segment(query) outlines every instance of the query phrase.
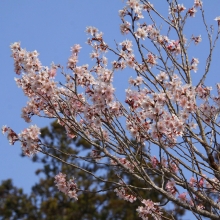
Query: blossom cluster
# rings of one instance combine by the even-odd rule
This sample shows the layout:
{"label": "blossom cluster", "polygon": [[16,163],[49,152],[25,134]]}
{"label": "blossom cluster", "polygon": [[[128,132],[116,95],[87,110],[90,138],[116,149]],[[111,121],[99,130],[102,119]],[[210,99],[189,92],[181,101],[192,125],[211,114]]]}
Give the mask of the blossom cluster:
{"label": "blossom cluster", "polygon": [[21,133],[17,134],[9,127],[5,126],[2,127],[2,132],[3,134],[7,133],[7,137],[9,141],[9,143],[13,145],[15,142],[19,140],[21,142],[22,150],[25,155],[30,156],[38,152],[39,146],[39,139],[38,135],[40,134],[40,130],[36,125],[32,125],[28,128],[23,130]]}
{"label": "blossom cluster", "polygon": [[175,181],[173,180],[169,180],[166,185],[166,187],[165,187],[168,192],[174,196],[176,195],[177,191],[177,189],[175,185],[176,185]]}
{"label": "blossom cluster", "polygon": [[[196,8],[201,7],[202,7],[202,1],[200,0],[194,0],[194,4],[193,7],[189,8],[187,12],[187,14],[191,17],[195,17],[195,13],[197,12]],[[180,13],[186,10],[186,8],[183,4],[179,4],[177,5],[173,5],[173,6],[169,8],[169,14],[176,13]]]}
{"label": "blossom cluster", "polygon": [[136,201],[137,198],[133,195],[131,193],[130,195],[128,191],[125,187],[121,186],[123,187],[116,188],[114,191],[119,198],[123,199],[132,203],[135,201]]}
{"label": "blossom cluster", "polygon": [[[97,63],[102,62],[104,66],[96,66],[90,72],[87,65],[80,66],[76,66],[80,49],[80,45],[75,45],[71,48],[72,54],[68,61],[68,68],[72,70],[74,77],[64,73],[66,80],[66,84],[62,87],[58,87],[56,82],[54,80],[55,73],[58,67],[53,64],[51,69],[39,65],[37,69],[35,67],[35,63],[37,59],[37,52],[34,58],[30,59],[35,53],[24,50],[20,48],[20,43],[15,43],[11,45],[12,55],[15,61],[16,68],[21,67],[23,74],[21,78],[15,79],[18,86],[22,88],[25,94],[29,99],[27,106],[22,109],[22,116],[26,122],[30,122],[33,115],[39,115],[43,113],[48,117],[57,117],[57,114],[61,113],[64,117],[61,123],[66,128],[68,136],[73,137],[73,132],[71,131],[69,121],[64,118],[71,115],[74,117],[78,114],[84,114],[84,118],[85,118],[83,126],[90,126],[94,128],[91,134],[97,134],[104,137],[104,139],[108,139],[108,133],[102,129],[102,135],[100,132],[100,127],[102,118],[100,112],[106,109],[106,104],[110,111],[115,115],[119,115],[120,104],[114,100],[114,90],[112,83],[112,72],[105,67],[107,60],[103,55],[102,59],[95,56]],[[99,56],[99,50],[103,51],[106,48],[100,34],[96,32],[96,28],[90,27],[86,31],[93,34],[93,38],[99,39],[102,43],[104,45],[95,47],[96,52]],[[85,87],[86,98],[83,94],[76,94],[74,91],[77,86]],[[96,78],[92,75],[92,71],[96,73]],[[87,98],[87,104],[84,102]],[[70,107],[74,105],[74,109]],[[92,44],[93,40],[89,43]]]}
{"label": "blossom cluster", "polygon": [[197,72],[197,69],[199,68],[197,68],[199,61],[197,58],[193,58],[191,62],[191,67],[189,68],[195,72]]}
{"label": "blossom cluster", "polygon": [[50,70],[49,68],[41,66],[39,60],[37,51],[29,52],[24,49],[20,48],[20,43],[16,42],[11,45],[12,55],[14,59],[15,63],[15,70],[17,74],[23,73],[21,78],[15,78],[16,84],[17,82],[18,87],[21,87],[25,95],[29,97],[29,101],[27,104],[27,106],[22,109],[22,117],[26,122],[30,122],[32,115],[40,115],[40,111],[44,110],[45,113],[49,116],[55,113],[53,109],[49,108],[48,103],[49,98],[55,106],[57,95],[58,91],[56,85],[53,79],[55,74],[56,68],[53,64]]}
{"label": "blossom cluster", "polygon": [[[216,121],[219,114],[220,104],[220,84],[217,84],[217,96],[210,95],[212,88],[204,85],[205,73],[196,87],[192,82],[191,72],[198,70],[199,59],[194,57],[189,58],[187,51],[190,44],[182,33],[187,18],[194,17],[200,8],[203,14],[202,0],[194,0],[194,5],[187,9],[183,4],[174,3],[170,4],[168,20],[164,16],[159,16],[169,27],[168,33],[173,29],[178,33],[176,36],[172,34],[162,35],[162,29],[157,26],[151,13],[159,14],[150,2],[137,0],[127,0],[126,5],[119,13],[122,23],[119,28],[123,35],[131,33],[137,45],[133,46],[132,41],[127,39],[116,44],[116,50],[112,49],[104,40],[103,35],[96,27],[90,26],[86,28],[86,32],[89,36],[86,43],[93,48],[90,57],[94,63],[91,68],[88,64],[81,65],[79,61],[80,45],[76,44],[71,47],[71,53],[67,61],[67,74],[62,66],[52,63],[50,67],[42,66],[36,50],[31,52],[22,48],[19,42],[11,43],[11,48],[15,71],[19,78],[14,78],[17,84],[29,99],[27,105],[23,107],[21,116],[28,123],[34,115],[57,119],[59,124],[64,127],[69,138],[82,137],[95,147],[91,152],[89,161],[96,162],[103,158],[110,158],[110,167],[125,171],[126,173],[150,183],[152,177],[148,172],[148,170],[165,181],[165,187],[159,188],[169,200],[177,200],[189,209],[197,207],[196,211],[207,208],[203,205],[203,198],[212,193],[220,199],[219,193],[218,159],[212,157],[218,150],[218,133],[216,129],[219,125]],[[41,150],[42,143],[39,138],[40,130],[36,125],[32,125],[17,135],[10,127],[2,126],[2,132],[6,133],[10,144],[20,141],[24,154],[30,156]],[[142,219],[153,218],[157,220],[162,219],[162,212],[158,203],[148,200],[144,200],[132,195],[132,189],[123,182],[115,191],[118,197],[130,202],[141,200],[143,205],[138,207],[137,212]],[[121,102],[116,98],[114,84],[114,75],[127,67],[136,75],[129,78],[129,86],[125,91],[125,99]],[[66,175],[61,173],[55,176],[55,184],[61,192],[76,200],[78,189],[74,179],[66,180]],[[217,178],[208,178],[204,175],[199,177],[192,177],[189,182],[185,181],[184,170],[191,170],[194,176],[204,170],[211,174],[216,175]],[[202,40],[201,35],[197,36],[192,35],[191,40],[197,46]],[[59,70],[64,78],[64,82],[55,82],[55,77]],[[116,57],[112,62],[108,62],[106,52],[112,52]],[[147,40],[153,44],[155,51],[143,44],[141,40]],[[152,23],[141,22],[146,11]],[[160,153],[160,157],[152,156],[153,144]],[[206,70],[208,72],[212,53],[207,61]],[[195,165],[192,169],[187,166],[188,161]],[[187,192],[181,192],[181,187],[185,189],[187,184]],[[204,147],[204,150],[197,149],[197,145]],[[134,52],[137,48],[139,52],[137,57]],[[220,27],[220,16],[216,20]],[[218,201],[213,207],[218,208]],[[216,44],[214,39],[213,49]],[[84,159],[81,155],[78,159]],[[174,36],[173,40],[168,38]],[[130,21],[125,20],[129,17]],[[181,156],[180,160],[177,155]]]}
{"label": "blossom cluster", "polygon": [[19,134],[18,135],[21,143],[22,149],[25,155],[30,156],[34,154],[38,151],[39,145],[39,140],[38,136],[40,133],[40,129],[35,125],[31,125],[30,127],[24,130]]}
{"label": "blossom cluster", "polygon": [[14,70],[16,74],[20,75],[23,72],[21,71],[27,72],[30,70],[39,71],[41,68],[42,67],[40,62],[38,58],[38,53],[36,50],[30,53],[29,53],[24,49],[20,48],[20,42],[16,42],[10,45],[11,49],[13,52],[12,56],[14,59]]}
{"label": "blossom cluster", "polygon": [[195,45],[196,45],[202,41],[202,39],[201,35],[194,37],[193,35],[192,40],[193,40]]}
{"label": "blossom cluster", "polygon": [[153,4],[152,4],[148,1],[146,1],[143,5],[140,0],[128,0],[127,2],[127,6],[126,6],[121,10],[119,12],[119,16],[123,19],[128,13],[129,15],[129,9],[132,9],[135,13],[135,20],[138,20],[144,18],[144,17],[142,13],[143,11],[147,11],[148,12],[153,9]]}
{"label": "blossom cluster", "polygon": [[214,192],[218,193],[218,196],[220,196],[219,192],[218,191],[218,187],[220,183],[220,181],[216,178],[208,179],[208,181],[206,175],[203,174],[202,177],[201,177],[197,179],[193,177],[190,178],[189,185],[192,187],[194,187],[198,189],[202,189],[205,188],[211,190],[213,192]]}
{"label": "blossom cluster", "polygon": [[[218,198],[217,202],[218,202],[220,198],[219,190],[219,180],[216,178],[206,180],[206,177],[203,173],[202,177],[198,178],[191,177],[188,183],[190,187],[194,188],[199,191],[200,190],[204,190],[204,189],[208,190],[214,194]],[[186,192],[179,193],[178,189],[177,189],[175,181],[173,179],[168,181],[165,188],[171,195],[175,197],[177,193],[179,194],[178,197],[178,199],[182,202],[189,204],[190,206],[194,206],[196,205],[198,209],[202,209],[206,208],[203,206],[201,199],[200,201],[195,195],[195,197],[191,195],[191,197],[189,200],[187,197],[188,193]]]}
{"label": "blossom cluster", "polygon": [[73,199],[78,200],[77,192],[78,190],[77,186],[74,179],[70,179],[68,182],[66,179],[66,174],[60,173],[55,176],[55,182],[58,189],[65,194],[71,198],[75,198]]}
{"label": "blossom cluster", "polygon": [[[132,110],[136,112],[136,116],[127,119],[127,129],[129,130],[133,137],[137,138],[137,140],[147,140],[151,131],[151,137],[170,142],[175,143],[177,137],[182,135],[185,127],[185,122],[188,118],[190,113],[193,113],[196,109],[196,105],[195,101],[196,91],[193,87],[188,84],[182,85],[181,81],[176,74],[171,81],[166,80],[167,78],[165,73],[161,72],[157,77],[158,81],[163,84],[166,89],[166,93],[162,92],[158,93],[154,93],[150,91],[145,88],[138,91],[130,89],[126,89],[126,101]],[[178,104],[182,111],[180,111],[178,116],[175,114],[170,114],[166,109],[167,104],[170,100]]]}
{"label": "blossom cluster", "polygon": [[139,206],[137,210],[137,211],[139,215],[143,220],[147,220],[151,217],[155,220],[161,220],[162,218],[162,213],[159,206],[158,207],[159,203],[155,203],[151,200],[150,199],[146,200],[145,199],[141,202],[145,205],[143,206]]}
{"label": "blossom cluster", "polygon": [[5,134],[5,133],[7,134],[7,138],[9,142],[9,144],[14,145],[14,143],[18,140],[18,136],[11,128],[6,126],[5,124],[3,127],[2,125],[2,133]]}

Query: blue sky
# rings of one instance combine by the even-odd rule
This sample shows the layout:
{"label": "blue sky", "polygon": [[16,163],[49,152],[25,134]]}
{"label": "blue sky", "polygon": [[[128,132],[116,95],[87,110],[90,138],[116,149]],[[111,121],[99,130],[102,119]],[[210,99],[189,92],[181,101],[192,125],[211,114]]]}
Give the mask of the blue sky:
{"label": "blue sky", "polygon": [[[43,65],[50,65],[52,61],[65,67],[70,53],[70,47],[78,42],[83,47],[80,56],[80,63],[83,64],[90,62],[89,54],[92,48],[85,44],[87,37],[85,31],[86,26],[94,26],[103,32],[105,41],[114,47],[114,40],[118,43],[129,37],[120,35],[119,26],[121,22],[118,16],[118,10],[122,8],[124,4],[122,0],[30,0],[0,0],[0,39],[1,75],[0,86],[2,94],[0,97],[1,105],[0,126],[5,125],[11,126],[16,132],[19,132],[29,125],[24,122],[20,116],[22,107],[26,104],[27,100],[22,91],[18,89],[14,81],[13,61],[10,55],[10,50],[9,45],[16,41],[20,41],[22,46],[29,51],[36,49],[40,54],[40,59]],[[32,163],[30,159],[20,157],[21,150],[20,145],[10,146],[6,138],[0,134],[0,147],[1,151],[0,158],[0,181],[8,178],[12,178],[15,185],[24,188],[25,192],[29,192],[31,186],[38,180],[34,172],[39,165]],[[189,35],[194,34],[195,36],[201,34],[203,39],[200,47],[192,47],[191,55],[200,59],[199,69],[203,70],[207,53],[207,44],[205,30],[200,21],[200,16],[197,15],[187,24],[188,30],[185,34]],[[220,0],[203,0],[208,24],[213,24],[216,29],[217,24],[213,19],[220,15]],[[210,75],[206,84],[214,86],[218,79],[220,79],[219,66],[219,59],[220,43],[218,43],[214,55],[213,63]],[[126,72],[116,76],[115,86],[120,97],[127,85],[128,76]],[[151,2],[165,15],[169,12],[165,0],[152,0]],[[34,117],[32,124],[36,124],[41,127],[49,125],[50,121],[41,119]],[[193,4],[194,0],[183,0],[184,5],[189,6]],[[199,70],[194,77],[195,81],[201,75]]]}
{"label": "blue sky", "polygon": [[[26,105],[27,99],[23,95],[22,89],[17,88],[14,79],[15,75],[13,71],[13,61],[10,55],[10,50],[9,45],[13,42],[20,41],[22,46],[29,51],[36,50],[40,53],[40,59],[43,65],[50,65],[52,61],[61,65],[66,66],[68,57],[70,56],[70,47],[77,43],[82,44],[83,50],[79,60],[83,63],[88,63],[90,48],[85,44],[87,37],[85,30],[87,26],[96,26],[105,33],[106,40],[114,42],[114,39],[123,39],[120,35],[119,26],[120,20],[118,16],[118,10],[123,6],[122,2],[117,0],[109,1],[96,0],[92,1],[88,0],[82,1],[67,0],[61,1],[57,0],[53,1],[34,1],[24,0],[14,1],[12,0],[6,1],[0,0],[0,33],[1,73],[2,79],[0,82],[2,91],[0,124],[10,126],[17,132],[19,132],[29,125],[24,122],[20,116],[22,107]],[[12,178],[14,183],[19,187],[23,187],[26,192],[30,192],[30,188],[37,179],[34,172],[39,165],[32,163],[28,157],[20,158],[21,149],[19,143],[12,147],[8,143],[7,138],[1,135],[0,140],[1,153],[0,156],[0,181],[8,178]],[[41,127],[49,125],[50,121],[37,118],[33,118],[33,124],[37,124]]]}

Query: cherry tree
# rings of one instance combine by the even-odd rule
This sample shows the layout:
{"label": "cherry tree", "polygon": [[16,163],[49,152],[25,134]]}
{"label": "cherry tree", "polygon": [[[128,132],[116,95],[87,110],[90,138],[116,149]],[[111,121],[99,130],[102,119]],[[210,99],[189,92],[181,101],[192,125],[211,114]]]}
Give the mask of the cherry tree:
{"label": "cherry tree", "polygon": [[[79,54],[82,46],[78,44],[73,45],[66,69],[60,64],[53,64],[49,67],[43,66],[38,58],[38,51],[30,52],[22,48],[20,42],[11,43],[11,48],[15,71],[20,77],[14,80],[28,98],[28,103],[22,110],[22,117],[28,124],[33,116],[43,117],[54,119],[66,129],[66,135],[71,138],[81,137],[91,145],[90,156],[75,154],[69,155],[84,163],[106,166],[114,171],[118,181],[112,181],[104,178],[98,173],[93,173],[78,164],[68,164],[75,169],[80,169],[101,182],[109,182],[117,195],[128,202],[140,201],[137,211],[141,219],[173,219],[172,213],[169,218],[165,217],[164,207],[170,202],[192,212],[198,220],[206,217],[213,219],[220,219],[220,149],[219,140],[220,84],[216,84],[214,92],[206,83],[206,78],[209,73],[213,54],[220,32],[220,16],[213,19],[213,24],[209,27],[206,21],[202,0],[191,1],[192,6],[188,8],[174,0],[167,0],[168,15],[164,16],[148,0],[127,0],[124,7],[118,12],[121,20],[120,31],[125,37],[124,41],[115,43],[115,48],[111,47],[104,39],[103,34],[95,27],[88,26],[85,31],[89,36],[87,44],[92,47],[91,57],[93,65],[79,65]],[[2,132],[6,133],[10,144],[20,142],[24,155],[31,156],[39,152],[56,157],[47,150],[54,147],[45,145],[39,138],[40,130],[36,125],[32,125],[18,134],[7,126],[2,126]],[[201,16],[200,21],[207,31],[208,45],[207,57],[205,68],[198,71],[199,59],[194,57],[189,51],[191,47],[198,50],[202,40],[202,36],[186,35],[185,26],[196,16]],[[67,179],[67,174],[60,173],[55,176],[55,184],[60,191],[76,201],[79,193],[85,193],[83,189],[77,188],[77,179]],[[125,100],[120,101],[114,87],[114,76],[121,71],[129,72],[133,76],[123,79],[128,81],[129,85],[125,92]],[[153,201],[140,195],[139,190],[155,190],[168,199],[163,205],[158,201]],[[129,175],[138,180],[142,184],[138,185],[128,184],[122,173]],[[58,74],[63,76],[63,81],[55,81]],[[112,54],[116,59],[108,61],[108,54]],[[160,182],[153,181],[155,177],[160,177]],[[69,163],[61,158],[56,158],[64,163]],[[58,147],[53,151],[61,151]],[[195,80],[194,73],[199,79]],[[62,153],[68,156],[67,151]]]}

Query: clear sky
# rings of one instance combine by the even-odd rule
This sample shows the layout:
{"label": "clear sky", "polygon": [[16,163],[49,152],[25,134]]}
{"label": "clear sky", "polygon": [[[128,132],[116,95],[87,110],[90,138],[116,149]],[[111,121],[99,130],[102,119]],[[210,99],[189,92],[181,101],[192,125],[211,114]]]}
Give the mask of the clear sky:
{"label": "clear sky", "polygon": [[[89,54],[92,48],[85,44],[87,37],[85,31],[86,26],[94,26],[103,32],[105,41],[114,47],[114,41],[119,42],[128,37],[120,34],[119,26],[121,22],[117,11],[122,8],[124,4],[122,0],[30,0],[0,0],[0,56],[1,74],[0,87],[2,92],[0,97],[1,103],[0,126],[5,125],[11,126],[18,133],[28,126],[20,116],[22,107],[26,104],[27,100],[22,91],[16,85],[14,81],[13,61],[10,55],[10,50],[9,45],[16,41],[20,41],[22,46],[31,51],[36,49],[40,54],[40,59],[43,65],[50,65],[52,61],[56,63],[66,66],[67,60],[70,54],[70,47],[76,43],[80,43],[83,48],[80,57],[80,63],[83,64],[90,62]],[[29,192],[31,186],[38,180],[34,172],[39,165],[32,163],[30,159],[20,157],[21,150],[20,145],[10,146],[6,138],[0,134],[0,147],[1,151],[0,158],[0,181],[8,178],[12,178],[15,185],[24,188],[25,192]],[[192,51],[192,55],[200,59],[199,69],[203,69],[207,55],[207,42],[205,38],[205,30],[200,21],[201,17],[197,15],[188,26],[189,30],[186,34],[202,35],[203,40],[200,47]],[[203,0],[208,24],[213,24],[216,29],[217,24],[213,19],[220,15],[220,0]],[[210,76],[206,84],[213,86],[220,79],[219,66],[220,43],[219,42],[215,51]],[[124,91],[129,77],[123,78],[123,71],[120,76],[116,76],[115,88],[119,95]],[[164,14],[168,14],[168,9],[166,5],[166,0],[150,0]],[[32,124],[37,124],[41,127],[49,125],[50,121],[39,119],[35,117]],[[195,0],[183,0],[179,3],[183,3],[187,6],[192,6]],[[201,74],[199,70],[194,76],[195,80]]]}
{"label": "clear sky", "polygon": [[[117,40],[122,39],[119,29],[120,20],[118,16],[118,10],[123,7],[122,1],[118,0],[107,1],[99,0],[61,0],[43,0],[36,0],[31,1],[27,0],[0,0],[0,33],[1,73],[2,79],[0,82],[0,87],[2,92],[1,101],[1,107],[0,126],[5,124],[12,127],[17,132],[19,132],[29,125],[25,123],[20,116],[22,107],[26,105],[27,99],[23,94],[22,90],[17,87],[14,80],[16,76],[13,71],[13,61],[10,55],[10,50],[9,45],[13,42],[20,41],[22,46],[29,51],[36,50],[40,53],[40,59],[43,65],[50,65],[52,61],[61,65],[66,66],[68,57],[70,56],[70,47],[77,43],[81,44],[83,48],[80,61],[83,65],[89,61],[89,54],[91,50],[89,46],[85,44],[87,37],[85,30],[87,26],[95,26],[103,31],[107,41],[114,43],[114,39]],[[39,165],[32,163],[28,157],[20,158],[21,149],[19,143],[14,146],[9,146],[6,136],[0,135],[0,146],[1,150],[0,159],[0,181],[11,177],[16,185],[24,188],[26,192],[30,192],[30,188],[37,179],[34,172]],[[34,117],[33,124],[37,123],[40,127],[47,126],[50,122]]]}

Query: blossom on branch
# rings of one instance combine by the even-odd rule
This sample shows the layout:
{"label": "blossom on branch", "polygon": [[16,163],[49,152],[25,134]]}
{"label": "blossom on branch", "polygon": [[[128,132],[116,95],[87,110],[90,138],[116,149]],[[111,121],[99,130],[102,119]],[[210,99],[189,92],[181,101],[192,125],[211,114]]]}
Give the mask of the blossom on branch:
{"label": "blossom on branch", "polygon": [[[158,202],[154,202],[149,198],[141,198],[147,195],[138,192],[151,189],[155,190],[169,202],[192,212],[201,219],[205,217],[212,219],[219,219],[220,211],[219,201],[220,195],[220,161],[219,127],[220,121],[220,83],[216,83],[216,92],[212,93],[212,87],[207,85],[213,53],[220,33],[212,34],[213,30],[207,35],[209,39],[209,51],[203,51],[208,54],[204,69],[199,70],[196,81],[192,71],[197,72],[199,63],[204,63],[203,58],[194,58],[199,46],[190,51],[191,41],[196,45],[202,42],[201,35],[189,34],[186,30],[187,22],[194,23],[189,17],[195,17],[195,13],[201,13],[203,19],[202,23],[207,30],[202,0],[194,0],[194,4],[188,9],[177,1],[171,1],[168,5],[170,14],[164,15],[148,1],[132,0],[127,0],[124,6],[118,13],[121,21],[120,30],[122,35],[128,34],[128,38],[115,43],[114,49],[105,41],[104,34],[95,27],[89,26],[85,29],[88,36],[87,43],[91,50],[89,64],[80,64],[79,53],[82,47],[78,44],[72,45],[70,55],[67,59],[67,73],[64,67],[59,64],[52,63],[50,67],[41,65],[38,51],[28,51],[21,47],[20,41],[10,45],[14,66],[15,73],[19,76],[15,79],[17,86],[21,88],[28,101],[21,111],[21,116],[28,124],[34,116],[56,119],[59,124],[65,129],[68,140],[82,138],[88,145],[86,157],[80,149],[73,153],[63,152],[58,148],[52,148],[74,158],[79,165],[74,164],[75,167],[87,173],[100,183],[97,191],[111,190],[112,187],[105,188],[105,183],[113,186],[118,197],[130,202],[136,201],[143,204],[137,208],[138,215],[143,219],[163,219],[164,215],[168,219],[174,219],[172,212],[166,212],[166,207],[162,210]],[[40,151],[48,156],[48,146],[42,143],[39,137],[41,131],[36,125],[32,125],[19,134],[15,133],[10,127],[2,126],[2,133],[7,135],[10,145],[20,141],[24,155],[30,156]],[[78,189],[74,179],[66,180],[66,174],[61,173],[55,176],[55,182],[58,189],[71,198],[78,199]],[[103,170],[107,167],[116,176],[111,180],[90,168],[91,162],[96,167]],[[127,85],[124,95],[118,96],[116,85],[122,86]],[[127,176],[136,180],[138,185],[126,184]],[[122,73],[123,80],[115,83]],[[220,27],[220,17],[215,18]],[[59,159],[64,163],[69,164],[68,160]],[[62,75],[63,79],[56,80],[58,75]],[[186,40],[190,35],[192,40]]]}
{"label": "blossom on branch", "polygon": [[[119,198],[123,199],[132,203],[135,201],[136,201],[136,197],[133,195],[128,193],[130,192],[124,187],[122,186],[120,187],[115,189],[114,191]],[[123,186],[123,183],[122,184]]]}
{"label": "blossom on branch", "polygon": [[149,200],[145,200],[145,199],[141,202],[146,206],[139,206],[137,210],[137,211],[139,215],[139,217],[140,217],[144,220],[148,220],[149,217],[151,217],[156,220],[162,220],[162,212],[161,212],[159,207],[159,203],[155,203],[152,201],[148,199]]}
{"label": "blossom on branch", "polygon": [[66,181],[66,174],[60,173],[55,176],[55,182],[58,189],[62,192],[67,195],[71,198],[75,198],[73,199],[78,200],[77,192],[78,190],[77,186],[74,179],[70,179],[69,181]]}

